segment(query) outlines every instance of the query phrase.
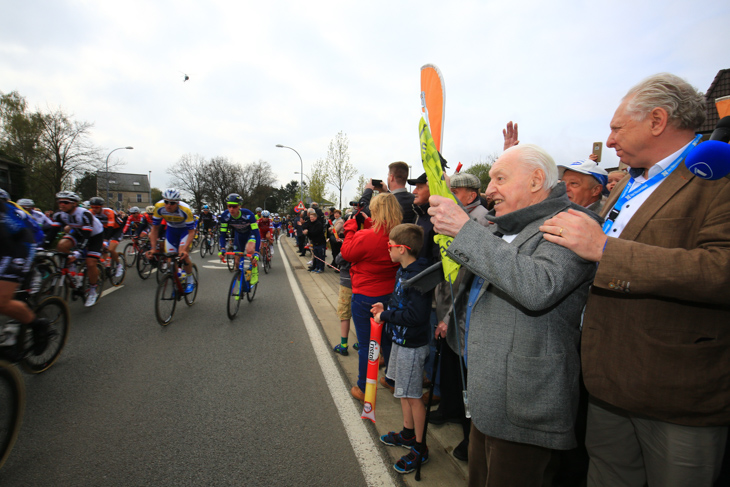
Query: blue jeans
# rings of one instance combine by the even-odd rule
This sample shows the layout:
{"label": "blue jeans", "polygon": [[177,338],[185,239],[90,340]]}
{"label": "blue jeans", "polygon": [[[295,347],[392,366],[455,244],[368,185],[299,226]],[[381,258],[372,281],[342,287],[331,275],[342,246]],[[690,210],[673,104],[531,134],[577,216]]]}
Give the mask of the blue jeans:
{"label": "blue jeans", "polygon": [[360,345],[358,352],[358,375],[357,386],[364,392],[366,383],[370,337],[370,331],[371,327],[370,322],[371,315],[370,310],[373,304],[380,302],[385,305],[389,300],[391,294],[377,297],[370,297],[353,293],[351,304],[352,316],[357,338]]}
{"label": "blue jeans", "polygon": [[326,245],[321,245],[313,246],[313,265],[314,269],[318,269],[324,271],[324,264],[326,257]]}

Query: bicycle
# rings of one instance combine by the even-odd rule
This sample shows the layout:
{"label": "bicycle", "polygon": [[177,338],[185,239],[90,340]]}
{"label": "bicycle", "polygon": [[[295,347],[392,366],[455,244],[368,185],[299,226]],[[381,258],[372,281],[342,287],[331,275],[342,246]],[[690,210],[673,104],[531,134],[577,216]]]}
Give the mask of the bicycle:
{"label": "bicycle", "polygon": [[200,252],[201,258],[204,257],[206,253],[212,255],[215,250],[215,239],[212,232],[208,232],[203,240],[200,245]]}
{"label": "bicycle", "polygon": [[268,274],[271,269],[271,254],[270,243],[268,240],[264,239],[261,244],[260,253],[262,265],[265,273]]}
{"label": "bicycle", "polygon": [[[169,324],[173,317],[177,301],[184,299],[188,306],[192,306],[197,295],[198,289],[198,271],[196,265],[192,263],[192,272],[194,283],[194,290],[190,293],[185,293],[185,287],[186,283],[181,280],[181,275],[177,272],[181,264],[178,253],[169,253],[167,254],[154,254],[172,259],[166,272],[157,272],[164,274],[162,279],[159,283],[157,288],[155,300],[155,311],[157,320],[160,325],[165,326]],[[158,262],[164,259],[158,258]]]}
{"label": "bicycle", "polygon": [[126,275],[126,266],[124,253],[119,253],[118,257],[122,266],[122,272],[121,276],[116,276],[116,267],[112,260],[110,251],[105,247],[102,251],[100,262],[104,269],[105,278],[115,287],[117,287],[121,285]]}
{"label": "bicycle", "polygon": [[142,253],[146,250],[142,250],[149,239],[145,237],[132,236],[130,241],[124,248],[123,252],[126,266],[130,268],[135,265],[136,262],[140,253]]}
{"label": "bicycle", "polygon": [[[70,266],[68,261],[69,255],[61,252],[52,252],[56,257],[60,259],[60,263],[57,271],[50,275],[42,282],[41,287],[45,294],[48,294],[61,297],[64,301],[75,301],[80,298],[84,299],[89,288],[86,261],[85,257],[77,258]],[[97,287],[98,299],[102,298],[106,271],[103,265],[97,261]]]}
{"label": "bicycle", "polygon": [[224,262],[226,262],[228,268],[231,273],[236,267],[235,263],[235,259],[232,257],[228,258],[230,254],[231,256],[234,252],[234,239],[232,235],[228,235],[226,239],[226,244],[225,249],[221,257]]}
{"label": "bicycle", "polygon": [[25,389],[22,377],[15,366],[5,361],[0,360],[0,469],[2,467],[9,456],[17,439],[21,426],[25,408]]}
{"label": "bicycle", "polygon": [[37,304],[33,304],[30,294],[26,291],[17,291],[16,298],[27,303],[38,318],[44,318],[48,320],[48,327],[44,330],[35,329],[29,324],[22,324],[3,316],[0,320],[0,330],[15,335],[15,344],[1,347],[0,358],[20,364],[23,369],[29,373],[38,374],[48,369],[56,362],[67,342],[70,323],[70,315],[67,302],[57,296],[48,296],[41,298]]}
{"label": "bicycle", "polygon": [[240,252],[227,252],[226,255],[230,255],[232,261],[235,256],[244,257],[239,260],[239,268],[234,274],[228,291],[227,306],[227,314],[230,320],[234,319],[239,309],[242,296],[245,292],[248,302],[252,301],[256,293],[258,282],[251,284],[251,281],[253,268],[257,266],[258,260],[258,254],[251,255]]}

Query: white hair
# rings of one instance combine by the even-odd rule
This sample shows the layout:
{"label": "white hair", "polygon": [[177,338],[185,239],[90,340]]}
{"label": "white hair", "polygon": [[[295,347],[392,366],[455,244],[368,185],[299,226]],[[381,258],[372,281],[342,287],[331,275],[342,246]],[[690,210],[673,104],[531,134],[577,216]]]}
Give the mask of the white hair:
{"label": "white hair", "polygon": [[704,95],[680,77],[669,73],[660,73],[647,78],[629,90],[623,100],[631,98],[626,107],[626,111],[637,121],[643,120],[655,108],[663,108],[667,112],[670,124],[681,130],[697,130],[706,119],[706,105]]}
{"label": "white hair", "polygon": [[512,152],[518,152],[520,161],[531,168],[541,170],[545,176],[545,180],[543,185],[543,189],[548,191],[555,187],[559,181],[558,168],[552,157],[542,148],[534,144],[522,144],[511,147],[503,152],[503,155]]}

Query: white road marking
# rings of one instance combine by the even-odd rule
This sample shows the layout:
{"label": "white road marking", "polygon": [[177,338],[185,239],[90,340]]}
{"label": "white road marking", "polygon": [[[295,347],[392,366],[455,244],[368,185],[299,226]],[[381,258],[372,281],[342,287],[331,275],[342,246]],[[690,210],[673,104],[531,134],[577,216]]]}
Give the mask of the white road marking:
{"label": "white road marking", "polygon": [[[349,388],[344,382],[339,372],[328,343],[326,344],[301,292],[295,278],[287,258],[282,258],[290,285],[301,314],[317,359],[335,404],[361,468],[368,486],[394,486],[392,479],[363,421],[360,416],[360,412],[354,404],[349,392]],[[284,255],[280,243],[279,250]]]}
{"label": "white road marking", "polygon": [[102,292],[101,297],[103,297],[115,291],[124,287],[124,285],[121,285],[117,287],[112,287],[108,288]]}
{"label": "white road marking", "polygon": [[204,265],[201,267],[211,269],[215,269],[222,270],[220,269],[228,270],[228,267],[226,266],[214,266]]}

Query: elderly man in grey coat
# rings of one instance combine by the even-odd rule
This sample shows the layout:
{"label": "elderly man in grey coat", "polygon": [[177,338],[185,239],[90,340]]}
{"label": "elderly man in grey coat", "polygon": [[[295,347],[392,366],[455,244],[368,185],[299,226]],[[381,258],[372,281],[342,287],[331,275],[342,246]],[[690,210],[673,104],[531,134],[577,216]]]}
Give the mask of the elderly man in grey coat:
{"label": "elderly man in grey coat", "polygon": [[494,202],[494,208],[487,217],[493,223],[488,227],[481,226],[449,199],[432,195],[430,213],[437,232],[455,237],[446,253],[469,271],[460,286],[455,305],[457,317],[462,307],[466,316],[466,346],[464,352],[469,373],[468,398],[472,416],[471,440],[469,446],[469,486],[540,486],[553,450],[567,450],[576,445],[573,428],[578,403],[580,318],[590,284],[595,273],[595,265],[562,247],[545,240],[538,228],[547,218],[569,208],[586,211],[569,201],[564,184],[558,182],[558,170],[554,161],[542,148],[528,144],[509,148],[492,166],[487,194]]}

